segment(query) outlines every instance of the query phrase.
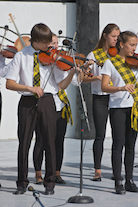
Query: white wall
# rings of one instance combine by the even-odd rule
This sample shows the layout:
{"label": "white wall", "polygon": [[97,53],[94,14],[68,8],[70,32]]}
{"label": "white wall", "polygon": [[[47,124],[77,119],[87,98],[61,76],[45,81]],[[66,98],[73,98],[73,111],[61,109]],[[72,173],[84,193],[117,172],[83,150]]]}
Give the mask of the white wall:
{"label": "white wall", "polygon": [[[15,22],[18,29],[20,33],[30,33],[32,27],[37,23],[42,22],[48,25],[54,33],[58,34],[59,29],[63,31],[62,35],[66,36],[73,37],[76,29],[76,3],[65,3],[67,4],[59,3],[35,2],[22,2],[0,1],[0,8],[2,12],[0,14],[0,26],[8,25],[10,29],[16,32],[14,25],[9,20],[9,13],[15,16]],[[100,35],[105,25],[112,22],[120,26],[121,31],[128,30],[128,29],[137,33],[138,31],[138,23],[137,18],[138,4],[130,3],[129,4],[123,3],[99,3],[100,27]],[[2,81],[2,96],[3,100],[2,115],[2,120],[0,130],[0,139],[10,139],[17,138],[17,107],[18,101],[20,97],[16,92],[10,91],[5,89],[5,78]],[[75,122],[76,106],[76,98],[75,93],[76,91],[74,86],[69,86],[68,90],[68,94],[71,104],[73,116]],[[75,123],[72,128],[69,123],[68,125],[66,137],[75,137]],[[14,41],[17,39],[17,36],[9,32],[8,32],[6,37]],[[111,131],[109,122],[108,121],[106,137],[111,137]],[[4,35],[4,30],[0,29],[0,35]],[[11,43],[5,41],[4,44],[6,45]],[[62,39],[58,44],[62,45]]]}
{"label": "white wall", "polygon": [[[117,24],[122,32],[126,30],[129,30],[137,34],[138,32],[138,23],[137,19],[138,3],[101,3],[99,6],[99,12],[100,18],[99,16],[100,22],[100,35],[104,27],[109,23],[113,23]],[[106,135],[108,137],[112,136],[111,135],[111,130],[109,122],[109,119],[108,121]],[[136,51],[137,53],[138,51],[138,47]]]}
{"label": "white wall", "polygon": [[[8,25],[10,29],[16,32],[16,30],[13,23],[10,23],[9,18],[10,20],[9,13],[10,13],[15,17],[14,21],[20,33],[30,33],[33,26],[37,23],[43,22],[48,25],[53,32],[58,35],[58,31],[61,30],[63,31],[62,36],[73,37],[76,29],[76,3],[58,3],[36,2],[22,2],[0,1],[0,8],[2,12],[0,14],[0,26],[3,27],[6,25]],[[2,79],[2,99],[3,97],[2,106],[2,120],[0,130],[0,139],[10,139],[17,138],[17,109],[18,101],[20,97],[17,92],[10,91],[5,89],[5,79]],[[76,107],[75,98],[75,87],[70,85],[68,89],[67,89],[71,103],[74,119],[75,122],[75,105]],[[75,136],[75,124],[72,128],[69,124],[66,135],[66,136],[71,137]],[[6,37],[14,42],[18,38],[17,36],[8,31]],[[14,45],[9,42],[5,40],[3,45]],[[4,30],[0,28],[0,35],[4,35]],[[59,40],[59,44],[62,45],[62,40]],[[2,38],[0,42],[1,43]]]}

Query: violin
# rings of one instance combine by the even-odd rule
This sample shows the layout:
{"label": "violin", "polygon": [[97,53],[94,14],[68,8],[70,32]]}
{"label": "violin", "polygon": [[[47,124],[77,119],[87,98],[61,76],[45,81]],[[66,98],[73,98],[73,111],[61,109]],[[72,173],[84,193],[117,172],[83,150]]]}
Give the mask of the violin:
{"label": "violin", "polygon": [[8,46],[5,46],[1,45],[3,46],[0,45],[1,50],[0,53],[3,57],[9,58],[13,58],[14,56],[18,51],[16,47],[7,45]]}
{"label": "violin", "polygon": [[30,39],[30,37],[26,36],[24,36],[22,37],[18,30],[18,29],[14,21],[14,19],[12,15],[13,14],[9,14],[11,21],[12,22],[13,22],[15,28],[19,37],[15,42],[14,44],[18,51],[22,50],[23,48],[30,45],[31,44]]}
{"label": "violin", "polygon": [[[50,48],[48,51],[43,52],[43,51],[39,53],[38,58],[41,64],[46,65],[50,65],[56,63],[57,67],[64,71],[68,71],[69,70],[73,67],[75,66],[74,63],[73,58],[70,56],[68,54],[67,56],[65,50],[64,52],[59,50]],[[84,73],[87,75],[92,77],[92,73],[91,73],[83,69],[82,65],[81,67],[83,71],[84,70]]]}
{"label": "violin", "polygon": [[4,46],[3,43],[5,39],[8,29],[8,27],[6,24],[4,28],[5,30],[4,35],[2,41],[0,45],[0,54],[5,57],[8,58],[13,58],[15,54],[17,51],[17,49],[15,47],[7,45],[8,46]]}
{"label": "violin", "polygon": [[129,67],[134,69],[138,69],[138,54],[134,53],[134,55],[132,56],[128,56],[126,59],[126,63]]}
{"label": "violin", "polygon": [[[134,69],[138,69],[138,54],[136,53],[135,52],[133,56],[129,56],[127,57],[125,63],[126,61],[126,63],[129,67]],[[116,47],[113,47],[109,48],[108,52],[111,57],[112,57],[116,56],[118,52]]]}
{"label": "violin", "polygon": [[115,57],[117,55],[118,51],[116,47],[111,47],[108,49],[108,53],[111,57]]}

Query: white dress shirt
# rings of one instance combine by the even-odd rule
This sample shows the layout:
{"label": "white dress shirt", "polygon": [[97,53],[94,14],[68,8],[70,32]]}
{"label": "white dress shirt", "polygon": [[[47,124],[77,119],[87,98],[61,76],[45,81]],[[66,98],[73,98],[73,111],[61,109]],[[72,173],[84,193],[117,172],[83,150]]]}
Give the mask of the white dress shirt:
{"label": "white dress shirt", "polygon": [[[127,91],[118,91],[120,92],[112,93],[110,94],[109,107],[110,108],[121,108],[132,107],[134,101],[132,96],[130,95],[129,97],[129,92]],[[104,64],[104,65],[102,69],[102,74],[104,74],[110,76],[113,83],[113,86],[118,87],[122,87],[126,85],[124,81],[119,73],[110,60],[107,60]],[[138,80],[138,70],[132,69],[132,71],[134,74],[137,80]]]}
{"label": "white dress shirt", "polygon": [[[22,85],[33,86],[33,74],[34,56],[34,52],[38,52],[39,54],[39,51],[35,51],[35,50],[31,45],[27,47],[15,54],[14,58],[13,59],[7,66],[9,71],[6,77],[6,79],[10,79],[15,81]],[[44,66],[41,64],[39,64],[40,76],[40,86],[44,91],[44,93],[48,93],[57,94],[58,92],[58,83],[59,83],[64,79],[66,78],[68,73],[61,70],[56,66],[55,65],[53,69],[51,74],[51,71],[52,65],[48,66]],[[30,92],[27,92],[19,91],[20,94],[25,95],[34,95]],[[47,83],[45,89],[44,87],[45,83]]]}
{"label": "white dress shirt", "polygon": [[[107,93],[101,91],[101,80],[95,80],[97,81],[92,81],[91,84],[91,92],[92,94],[101,95],[107,95]],[[102,73],[102,67],[98,66],[95,62],[94,64],[89,66],[91,69],[92,74],[95,76],[102,76],[101,71]],[[93,53],[94,52],[90,52],[87,56],[87,58],[91,60],[91,59],[95,61],[96,61],[95,57]]]}

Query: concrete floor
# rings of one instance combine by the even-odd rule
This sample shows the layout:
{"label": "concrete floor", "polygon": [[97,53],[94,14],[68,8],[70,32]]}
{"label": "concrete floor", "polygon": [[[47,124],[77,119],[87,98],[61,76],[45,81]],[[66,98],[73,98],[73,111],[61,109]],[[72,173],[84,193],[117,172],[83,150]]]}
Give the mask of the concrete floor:
{"label": "concrete floor", "polygon": [[[0,182],[2,186],[0,189],[0,207],[37,207],[42,205],[46,207],[66,206],[70,207],[73,206],[77,206],[108,207],[138,207],[138,193],[134,193],[128,192],[124,195],[119,195],[115,194],[114,187],[114,181],[110,179],[112,173],[111,164],[111,138],[106,138],[104,145],[104,152],[102,162],[102,182],[94,182],[91,180],[94,174],[92,148],[93,140],[84,141],[85,146],[83,156],[83,175],[82,196],[88,196],[95,201],[92,203],[86,203],[82,204],[76,203],[68,203],[68,199],[73,196],[77,196],[77,198],[80,198],[80,157],[80,140],[65,138],[65,150],[64,159],[61,176],[66,180],[66,185],[56,185],[55,190],[55,194],[48,196],[44,195],[44,188],[42,185],[38,185],[34,184],[35,180],[35,174],[32,159],[32,154],[34,143],[33,139],[29,155],[29,173],[28,175],[30,183],[29,186],[32,186],[40,194],[35,194],[39,199],[39,200],[34,197],[32,192],[27,191],[24,195],[12,195],[16,188],[17,170],[17,158],[18,140],[0,140]],[[134,181],[138,186],[138,167],[134,167]],[[138,141],[136,144],[135,165],[138,164]],[[124,164],[122,167],[122,175],[124,178]],[[44,163],[43,165],[42,171],[44,175]],[[40,200],[41,203],[37,202]]]}

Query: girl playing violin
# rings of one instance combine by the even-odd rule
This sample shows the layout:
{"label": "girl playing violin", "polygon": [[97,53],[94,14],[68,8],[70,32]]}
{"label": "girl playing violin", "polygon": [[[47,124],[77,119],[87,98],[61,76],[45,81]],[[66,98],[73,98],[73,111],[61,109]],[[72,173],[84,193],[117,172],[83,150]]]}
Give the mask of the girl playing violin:
{"label": "girl playing violin", "polygon": [[[133,174],[134,152],[135,144],[137,135],[138,127],[138,84],[137,82],[138,74],[137,70],[129,68],[125,61],[128,56],[133,56],[136,49],[137,43],[137,36],[133,33],[129,31],[124,31],[126,32],[122,32],[118,38],[117,44],[116,46],[119,52],[116,56],[111,58],[111,59],[106,61],[102,69],[102,76],[103,74],[102,83],[102,91],[104,92],[111,93],[109,102],[110,114],[110,120],[111,124],[113,141],[112,150],[112,161],[113,171],[115,179],[115,190],[117,194],[125,194],[126,191],[134,192],[138,192],[138,188],[133,181]],[[123,145],[125,148],[124,158],[125,172],[125,186],[122,185],[121,176],[122,159],[122,155]],[[113,86],[109,85],[110,79],[112,80]]]}
{"label": "girl playing violin", "polygon": [[[59,184],[66,184],[66,183],[62,178],[60,175],[60,172],[63,160],[64,148],[64,139],[66,131],[67,125],[67,120],[66,118],[62,118],[62,111],[64,110],[65,104],[58,98],[60,97],[53,95],[55,101],[57,113],[57,123],[56,121],[57,128],[55,144],[56,150],[56,169],[55,182]],[[42,165],[44,149],[43,140],[40,133],[39,127],[37,124],[35,129],[36,135],[36,140],[34,149],[33,154],[33,158],[34,166],[36,173],[36,184],[42,184],[43,182],[41,169]],[[58,38],[53,32],[52,35],[52,41],[50,45],[57,49],[58,49]],[[73,124],[72,118],[71,120],[71,124]],[[64,92],[65,95],[65,91],[61,91]],[[60,90],[59,92],[61,92]]]}
{"label": "girl playing violin", "polygon": [[108,115],[108,110],[109,94],[101,91],[101,82],[102,78],[101,71],[102,68],[97,64],[95,62],[101,63],[103,65],[105,61],[109,58],[108,51],[109,48],[115,46],[117,41],[118,36],[120,32],[119,27],[115,24],[108,24],[104,29],[100,38],[94,50],[89,53],[87,57],[89,59],[91,59],[83,66],[87,68],[89,66],[91,69],[92,74],[93,72],[93,77],[84,78],[83,82],[87,82],[85,83],[91,82],[91,91],[93,95],[93,113],[94,121],[96,132],[96,136],[93,145],[93,152],[94,162],[95,174],[93,178],[93,181],[101,181],[101,162],[103,151],[103,144],[105,137],[106,126]]}

